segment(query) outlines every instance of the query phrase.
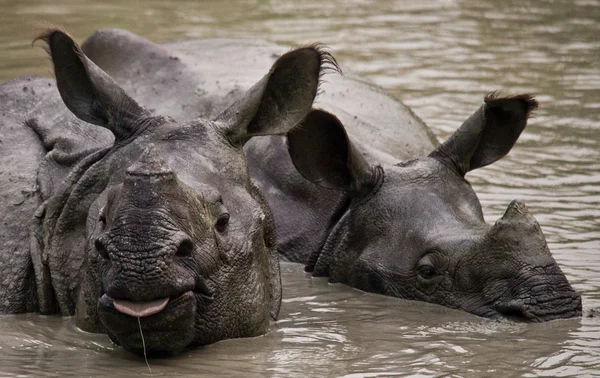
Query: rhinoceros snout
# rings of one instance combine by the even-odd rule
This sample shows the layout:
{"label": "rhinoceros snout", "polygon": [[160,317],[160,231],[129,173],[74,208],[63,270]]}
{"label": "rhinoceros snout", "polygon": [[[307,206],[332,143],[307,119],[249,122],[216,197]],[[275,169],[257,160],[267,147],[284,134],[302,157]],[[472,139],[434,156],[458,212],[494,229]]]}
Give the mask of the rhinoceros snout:
{"label": "rhinoceros snout", "polygon": [[[194,242],[192,240],[188,235],[182,232],[178,232],[173,236],[171,237],[172,241],[166,243],[166,247],[162,248],[163,250],[160,254],[164,256],[168,259],[174,256],[181,257],[187,257],[191,255],[195,248]],[[108,235],[102,235],[94,240],[94,248],[100,256],[106,260],[114,261],[118,260],[118,256],[122,254],[122,251],[114,251],[110,254],[107,246],[111,244]],[[143,249],[141,248],[134,253],[142,253]],[[147,248],[156,250],[156,247],[151,246]],[[139,246],[143,245],[142,241],[138,245]]]}
{"label": "rhinoceros snout", "polygon": [[542,322],[560,319],[566,319],[581,316],[582,312],[582,306],[581,297],[569,287],[561,291],[557,292],[548,288],[549,293],[541,296],[533,296],[525,298],[517,298],[496,304],[495,310],[504,317],[516,320],[521,319],[534,322]]}
{"label": "rhinoceros snout", "polygon": [[[117,299],[137,302],[142,301],[153,301],[161,298],[176,297],[189,290],[196,291],[200,277],[189,270],[189,267],[194,265],[194,252],[196,247],[190,236],[181,231],[171,231],[164,228],[140,227],[132,227],[131,229],[123,228],[112,230],[97,238],[94,243],[95,249],[102,258],[104,268],[101,270],[104,292],[111,297]],[[201,290],[204,294],[209,295],[208,290]],[[205,288],[205,284],[200,289]]]}

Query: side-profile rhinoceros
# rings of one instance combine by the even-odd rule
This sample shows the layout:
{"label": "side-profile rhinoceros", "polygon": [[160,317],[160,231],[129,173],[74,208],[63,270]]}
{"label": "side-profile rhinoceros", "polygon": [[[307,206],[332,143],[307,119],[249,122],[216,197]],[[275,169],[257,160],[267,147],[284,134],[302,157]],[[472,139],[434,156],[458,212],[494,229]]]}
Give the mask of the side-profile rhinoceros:
{"label": "side-profile rhinoceros", "polygon": [[[77,325],[85,330],[107,333],[112,340],[126,348],[140,353],[144,339],[147,351],[177,351],[189,345],[207,344],[226,338],[255,336],[266,332],[270,318],[277,318],[281,300],[281,286],[272,214],[262,195],[250,181],[242,146],[253,136],[285,133],[309,114],[324,68],[336,66],[332,57],[317,45],[300,48],[281,56],[257,84],[235,93],[215,91],[212,104],[229,104],[211,117],[180,123],[169,117],[154,115],[134,101],[115,81],[88,58],[70,36],[59,30],[50,30],[39,38],[47,44],[57,81],[39,77],[16,79],[0,85],[0,164],[0,314],[29,312],[75,314]],[[156,101],[172,101],[169,90],[152,93]],[[128,51],[129,59],[135,59],[135,51]],[[211,89],[198,86],[195,91]]]}
{"label": "side-profile rhinoceros", "polygon": [[[363,290],[408,299],[425,301],[464,310],[483,317],[498,318],[507,316],[535,322],[580,316],[582,311],[581,298],[573,289],[549,251],[542,230],[523,202],[515,200],[510,203],[504,215],[492,226],[485,224],[479,199],[464,177],[467,172],[491,164],[509,152],[525,127],[529,115],[538,105],[530,94],[501,98],[488,94],[484,103],[450,138],[423,157],[399,161],[403,148],[402,133],[395,142],[398,152],[387,156],[376,154],[369,145],[351,137],[337,117],[323,110],[314,110],[301,124],[287,135],[287,142],[281,137],[272,137],[247,145],[246,151],[252,176],[259,184],[274,212],[279,251],[290,260],[304,263],[313,276],[328,276],[331,282],[341,282]],[[398,119],[398,128],[404,127],[405,119]]]}
{"label": "side-profile rhinoceros", "polygon": [[[504,99],[489,96],[482,107],[447,141],[439,147],[425,125],[405,106],[359,79],[330,75],[315,104],[325,110],[315,110],[285,138],[281,136],[254,138],[245,145],[251,176],[258,184],[273,209],[279,252],[289,260],[304,263],[314,276],[329,276],[332,282],[342,282],[367,291],[439,304],[487,317],[518,316],[529,321],[542,321],[581,315],[581,298],[574,291],[551,255],[539,226],[522,202],[512,201],[503,217],[492,227],[484,222],[480,203],[464,176],[469,171],[492,163],[508,153],[525,127],[528,116],[538,103],[527,94]],[[157,45],[125,31],[105,30],[96,33],[82,46],[90,58],[125,85],[140,103],[160,114],[172,114],[182,122],[220,108],[209,93],[240,91],[256,73],[251,71],[267,66],[283,49],[277,45],[237,40],[209,40],[180,42]],[[170,93],[168,101],[157,100],[155,93]],[[234,70],[250,59],[253,69]],[[212,90],[197,94],[198,82]]]}

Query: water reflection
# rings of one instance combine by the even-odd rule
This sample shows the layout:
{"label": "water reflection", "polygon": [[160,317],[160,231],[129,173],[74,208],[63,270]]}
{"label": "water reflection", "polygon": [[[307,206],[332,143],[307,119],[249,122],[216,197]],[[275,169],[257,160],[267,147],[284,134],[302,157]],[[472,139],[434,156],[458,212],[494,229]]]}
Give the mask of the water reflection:
{"label": "water reflection", "polygon": [[[511,93],[532,91],[543,105],[511,154],[500,162],[469,174],[490,223],[501,216],[512,198],[523,199],[541,224],[554,255],[572,284],[583,295],[584,311],[600,306],[600,58],[600,4],[594,0],[518,1],[468,0],[410,1],[244,1],[198,2],[190,1],[102,2],[71,0],[51,4],[37,0],[1,1],[0,22],[5,33],[0,33],[0,81],[30,73],[47,74],[49,65],[41,50],[30,48],[33,27],[41,23],[62,24],[81,41],[98,27],[122,27],[157,41],[210,37],[262,38],[288,45],[322,40],[333,48],[342,67],[379,84],[412,107],[431,126],[438,137],[445,138],[478,107],[485,92],[498,89]],[[500,375],[545,376],[594,376],[600,371],[600,319],[592,318],[536,324],[496,323],[440,307],[366,294],[318,279],[306,278],[298,265],[284,265],[284,302],[280,321],[272,325],[269,335],[252,339],[226,341],[184,353],[173,358],[149,361],[155,376],[191,375],[352,376],[479,376]],[[79,332],[68,319],[30,315],[0,318],[0,376],[122,375],[150,375],[142,360],[113,346],[105,336]]]}

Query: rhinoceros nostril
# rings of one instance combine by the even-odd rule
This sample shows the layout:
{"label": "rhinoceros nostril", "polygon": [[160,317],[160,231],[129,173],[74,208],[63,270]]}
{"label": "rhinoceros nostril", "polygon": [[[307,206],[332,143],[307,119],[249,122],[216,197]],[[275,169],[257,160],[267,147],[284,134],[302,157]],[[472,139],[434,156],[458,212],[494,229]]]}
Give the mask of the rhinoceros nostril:
{"label": "rhinoceros nostril", "polygon": [[103,241],[102,241],[100,237],[94,241],[94,244],[95,248],[99,254],[101,256],[105,259],[109,259],[109,256]]}
{"label": "rhinoceros nostril", "polygon": [[176,256],[185,257],[191,255],[194,249],[194,245],[192,241],[188,238],[184,238],[186,239],[181,240],[179,244],[178,248],[176,252]]}
{"label": "rhinoceros nostril", "polygon": [[512,300],[507,302],[496,305],[496,309],[500,315],[505,318],[515,321],[525,321],[531,318],[525,310],[524,306],[516,300]]}

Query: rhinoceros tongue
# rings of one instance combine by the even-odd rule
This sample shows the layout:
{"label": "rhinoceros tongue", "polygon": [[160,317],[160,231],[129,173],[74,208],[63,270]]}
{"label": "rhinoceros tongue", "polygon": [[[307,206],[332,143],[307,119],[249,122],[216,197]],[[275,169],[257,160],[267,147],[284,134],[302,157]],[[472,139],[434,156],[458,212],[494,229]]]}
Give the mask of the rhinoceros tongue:
{"label": "rhinoceros tongue", "polygon": [[114,308],[120,312],[131,316],[138,317],[143,317],[151,315],[159,312],[163,310],[169,301],[169,297],[165,298],[159,299],[153,301],[143,302],[136,302],[124,300],[120,300],[114,299],[113,304]]}

